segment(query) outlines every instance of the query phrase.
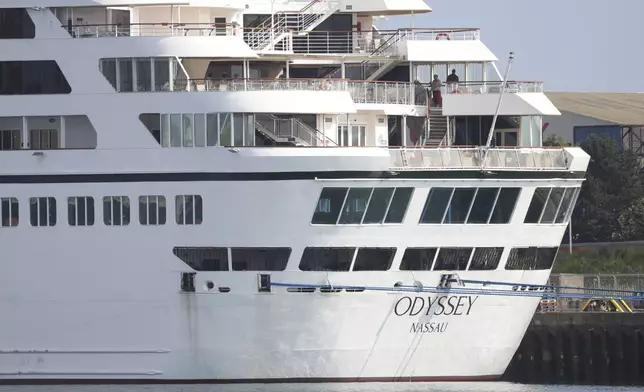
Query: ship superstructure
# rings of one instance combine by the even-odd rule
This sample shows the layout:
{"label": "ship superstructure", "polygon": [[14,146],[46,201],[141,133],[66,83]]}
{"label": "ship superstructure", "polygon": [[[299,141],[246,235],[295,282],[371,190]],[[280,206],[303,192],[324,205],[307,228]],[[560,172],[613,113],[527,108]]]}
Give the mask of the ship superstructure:
{"label": "ship superstructure", "polygon": [[[425,291],[449,281],[518,282],[513,292],[530,291],[546,282],[580,190],[589,158],[580,148],[542,149],[542,116],[559,113],[543,93],[542,83],[503,80],[495,56],[482,42],[477,28],[405,28],[389,31],[376,28],[381,16],[431,12],[422,0],[322,0],[308,1],[172,0],[5,0],[0,8],[0,214],[0,311],[4,318],[0,342],[0,382],[230,382],[484,380],[499,378],[508,365],[538,304],[537,297]],[[470,290],[504,288],[493,284],[468,284]],[[493,147],[485,147],[491,127]],[[436,74],[442,84],[430,84]]]}

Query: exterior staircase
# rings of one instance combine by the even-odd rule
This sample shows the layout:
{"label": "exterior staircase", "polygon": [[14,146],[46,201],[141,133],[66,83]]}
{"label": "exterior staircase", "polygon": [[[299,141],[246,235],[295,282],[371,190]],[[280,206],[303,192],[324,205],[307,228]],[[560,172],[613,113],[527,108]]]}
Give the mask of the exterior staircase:
{"label": "exterior staircase", "polygon": [[427,147],[437,147],[446,146],[448,143],[448,137],[447,133],[449,126],[449,121],[448,116],[444,116],[442,113],[442,108],[432,107],[429,111],[429,115],[427,120],[424,144]]}
{"label": "exterior staircase", "polygon": [[[341,5],[341,0],[313,0],[298,12],[279,12],[275,13],[258,26],[245,33],[245,40],[250,48],[256,51],[263,52],[274,51],[277,44],[281,42],[288,37],[292,37],[293,33],[297,35],[306,35],[330,16],[340,9]],[[280,50],[284,47],[290,45],[281,45]]]}
{"label": "exterior staircase", "polygon": [[289,143],[296,146],[338,146],[335,142],[327,137],[321,132],[303,121],[297,117],[281,117],[270,114],[255,114],[255,121],[256,130],[270,139],[278,143]]}
{"label": "exterior staircase", "polygon": [[[361,63],[362,68],[365,75],[364,79],[367,81],[372,81],[377,80],[396,67],[401,62],[400,58],[396,55],[398,42],[402,40],[406,35],[404,31],[400,31],[391,36],[370,54],[370,57],[378,57],[375,59],[370,59],[366,60]],[[390,59],[381,59],[385,56],[395,56]]]}

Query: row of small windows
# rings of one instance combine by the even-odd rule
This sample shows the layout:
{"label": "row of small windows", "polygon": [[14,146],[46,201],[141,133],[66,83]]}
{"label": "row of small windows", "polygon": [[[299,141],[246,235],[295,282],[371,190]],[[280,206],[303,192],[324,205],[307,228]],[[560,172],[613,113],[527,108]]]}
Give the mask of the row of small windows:
{"label": "row of small windows", "polygon": [[[152,196],[140,196],[138,201],[139,224],[144,225],[166,225],[167,215],[166,200],[165,196],[154,195]],[[175,197],[175,222],[180,225],[197,225],[203,222],[203,204],[202,197],[198,195],[180,195]],[[131,213],[130,200],[129,196],[105,196],[103,200],[103,221],[106,226],[122,226],[129,225]],[[95,202],[93,197],[68,197],[67,202],[68,224],[72,226],[92,226],[95,222]],[[57,222],[57,200],[52,197],[35,197],[29,199],[30,225],[35,226],[55,226]],[[19,223],[19,202],[17,198],[0,198],[0,227],[16,227]]]}
{"label": "row of small windows", "polygon": [[397,188],[323,188],[314,213],[311,223],[324,225],[347,224],[394,224],[403,222],[414,188],[401,187]]}
{"label": "row of small windows", "polygon": [[[281,247],[248,248],[200,247],[175,247],[172,252],[180,259],[196,271],[285,271],[291,254],[291,248]],[[457,271],[461,270],[482,271],[497,270],[503,253],[503,247],[453,247],[435,248],[406,248],[400,266],[400,271]],[[308,247],[304,250],[299,266],[300,271],[336,272],[359,271],[387,271],[391,268],[397,249],[391,248],[346,247]],[[506,265],[505,270],[547,270],[552,268],[558,249],[557,247],[511,248]]]}
{"label": "row of small windows", "polygon": [[144,113],[138,117],[162,147],[195,147],[218,146],[255,146],[255,118],[254,114],[238,113],[174,113],[170,114],[150,113]]}
{"label": "row of small windows", "polygon": [[445,188],[438,187],[430,189],[419,223],[425,224],[509,224],[522,188],[515,187],[507,188]]}
{"label": "row of small windows", "polygon": [[572,188],[555,187],[551,188],[541,187],[536,189],[530,204],[524,223],[555,224],[567,223],[574,209],[575,204],[580,191],[580,187]]}
{"label": "row of small windows", "polygon": [[101,59],[99,63],[99,69],[117,92],[141,92],[164,91],[174,91],[176,88],[175,84],[179,83],[185,90],[186,78],[177,59],[173,57],[163,57],[153,58],[147,57],[145,58],[109,58]]}

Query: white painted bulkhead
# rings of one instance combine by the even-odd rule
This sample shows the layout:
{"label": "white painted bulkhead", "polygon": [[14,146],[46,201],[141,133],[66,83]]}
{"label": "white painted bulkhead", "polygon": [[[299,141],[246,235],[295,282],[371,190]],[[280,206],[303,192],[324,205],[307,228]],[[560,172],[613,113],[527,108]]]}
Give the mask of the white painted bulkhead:
{"label": "white painted bulkhead", "polygon": [[[524,225],[523,220],[536,186],[580,186],[580,180],[505,180],[492,178],[487,180],[439,179],[223,181],[33,184],[3,184],[3,195],[20,199],[20,225],[2,229],[4,274],[0,274],[0,310],[6,316],[0,346],[6,353],[0,356],[0,377],[6,379],[24,378],[247,379],[339,379],[472,378],[502,375],[520,341],[539,299],[495,296],[463,297],[461,315],[401,315],[406,294],[369,291],[358,293],[292,293],[276,286],[270,294],[257,293],[257,272],[198,272],[197,294],[179,294],[180,273],[192,271],[171,253],[174,246],[283,246],[293,249],[286,272],[270,272],[273,282],[390,287],[398,281],[410,286],[417,280],[427,287],[437,286],[441,272],[398,271],[405,247],[450,246],[501,246],[505,248],[498,271],[458,271],[460,278],[469,279],[545,284],[550,271],[503,271],[504,264],[511,246],[558,246],[567,225]],[[143,161],[132,151],[46,151],[38,157],[27,151],[7,152],[1,178],[17,174],[198,172],[219,171],[279,173],[286,170],[306,171],[379,170],[388,166],[388,151],[376,148],[340,149],[242,149],[238,152],[216,149],[162,149],[147,152]],[[317,226],[310,223],[322,187],[402,186],[415,188],[403,224],[369,226]],[[133,201],[150,194],[165,196],[170,207],[175,195],[196,194],[204,198],[202,225],[176,226],[171,206],[165,226],[140,226],[136,203],[131,204],[131,223],[125,226],[104,226],[99,201],[94,226],[68,227],[66,197],[87,195],[98,201],[109,195],[127,196]],[[511,222],[506,225],[418,225],[430,187],[505,186],[522,187]],[[298,272],[299,261],[305,246],[348,246],[393,247],[398,249],[390,272]],[[29,226],[29,197],[55,197],[58,203],[58,223],[50,228]],[[441,332],[415,333],[412,324],[442,322]],[[205,287],[207,280],[231,290],[227,293],[212,292]],[[571,148],[572,168],[588,161]],[[24,246],[25,237],[38,246]],[[410,298],[434,295],[409,293]]]}

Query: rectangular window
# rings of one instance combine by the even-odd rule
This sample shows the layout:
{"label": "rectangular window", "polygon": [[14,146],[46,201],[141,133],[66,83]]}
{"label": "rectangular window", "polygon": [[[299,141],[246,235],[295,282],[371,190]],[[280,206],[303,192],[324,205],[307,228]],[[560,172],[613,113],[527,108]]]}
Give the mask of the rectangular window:
{"label": "rectangular window", "polygon": [[301,271],[349,271],[355,254],[356,248],[336,248],[314,247],[308,247],[304,250],[299,267]]}
{"label": "rectangular window", "polygon": [[431,188],[421,216],[420,223],[425,224],[441,224],[447,207],[450,202],[454,188],[442,188],[438,187],[436,188]]}
{"label": "rectangular window", "polygon": [[196,271],[229,271],[228,256],[228,248],[206,247],[175,247],[173,250],[174,255]]}
{"label": "rectangular window", "polygon": [[30,199],[30,222],[32,226],[55,226],[57,219],[56,199],[52,197],[35,197]]}
{"label": "rectangular window", "polygon": [[455,188],[443,221],[446,224],[463,224],[466,220],[471,207],[476,190],[476,188]]}
{"label": "rectangular window", "polygon": [[231,248],[232,267],[233,271],[281,271],[285,270],[291,253],[291,248],[273,247],[268,248]]}
{"label": "rectangular window", "polygon": [[95,220],[94,197],[68,197],[68,224],[71,226],[90,226],[94,225]]}
{"label": "rectangular window", "polygon": [[549,196],[551,188],[545,188],[541,187],[536,189],[528,209],[524,223],[539,223],[541,216]]}
{"label": "rectangular window", "polygon": [[498,196],[494,210],[490,219],[490,223],[495,224],[505,224],[509,223],[513,214],[519,196],[521,192],[521,188],[502,188]]}
{"label": "rectangular window", "polygon": [[29,135],[30,149],[34,150],[59,149],[59,141],[58,130],[54,129],[31,129]]}
{"label": "rectangular window", "polygon": [[394,188],[375,188],[370,198],[366,212],[362,222],[364,224],[378,224],[383,223],[391,201],[394,192]]}
{"label": "rectangular window", "polygon": [[17,150],[21,149],[21,130],[0,130],[0,150],[4,151],[5,150]]}
{"label": "rectangular window", "polygon": [[359,248],[353,268],[353,271],[385,271],[389,270],[396,252],[396,248]]}
{"label": "rectangular window", "polygon": [[328,188],[323,188],[312,219],[312,224],[336,224],[349,188],[338,188],[330,187]]}
{"label": "rectangular window", "polygon": [[65,77],[56,62],[52,60],[40,60],[36,61],[0,61],[0,95],[31,95],[54,94],[69,94],[71,89]]}
{"label": "rectangular window", "polygon": [[176,223],[180,225],[198,225],[202,223],[203,219],[203,203],[201,195],[180,195],[175,197],[176,213]]}
{"label": "rectangular window", "polygon": [[128,196],[107,196],[103,198],[103,216],[104,224],[110,226],[120,226],[129,225],[130,221],[130,201]]}
{"label": "rectangular window", "polygon": [[568,220],[566,218],[568,215],[568,210],[574,208],[573,201],[578,188],[564,188],[564,194],[560,206],[556,215],[555,222],[556,224],[567,223]]}
{"label": "rectangular window", "polygon": [[400,270],[407,271],[427,271],[431,270],[436,255],[438,250],[437,248],[407,248],[404,253],[400,267]]}
{"label": "rectangular window", "polygon": [[468,224],[486,224],[490,221],[490,216],[495,205],[500,189],[498,188],[478,188],[467,221]]}
{"label": "rectangular window", "polygon": [[506,270],[548,270],[552,268],[559,248],[557,247],[529,247],[527,248],[513,248],[510,252],[506,266]]}
{"label": "rectangular window", "polygon": [[476,248],[473,255],[470,263],[469,270],[494,270],[498,267],[503,251],[503,247],[481,248]]}
{"label": "rectangular window", "polygon": [[412,196],[414,188],[396,188],[388,210],[385,219],[384,223],[388,224],[391,223],[402,223],[404,218]]}
{"label": "rectangular window", "polygon": [[449,271],[456,270],[466,270],[472,253],[473,248],[440,248],[438,254],[433,270],[438,270]]}
{"label": "rectangular window", "polygon": [[552,188],[541,219],[540,223],[545,224],[550,224],[554,223],[555,218],[563,197],[564,189],[562,188]]}
{"label": "rectangular window", "polygon": [[4,198],[0,198],[0,222],[2,227],[14,227],[18,226],[19,222],[19,203],[17,198],[11,197]]}
{"label": "rectangular window", "polygon": [[139,196],[139,221],[141,225],[164,225],[166,222],[166,198],[163,196]]}
{"label": "rectangular window", "polygon": [[372,192],[372,188],[350,188],[343,207],[342,212],[338,221],[339,224],[360,224],[364,215]]}

